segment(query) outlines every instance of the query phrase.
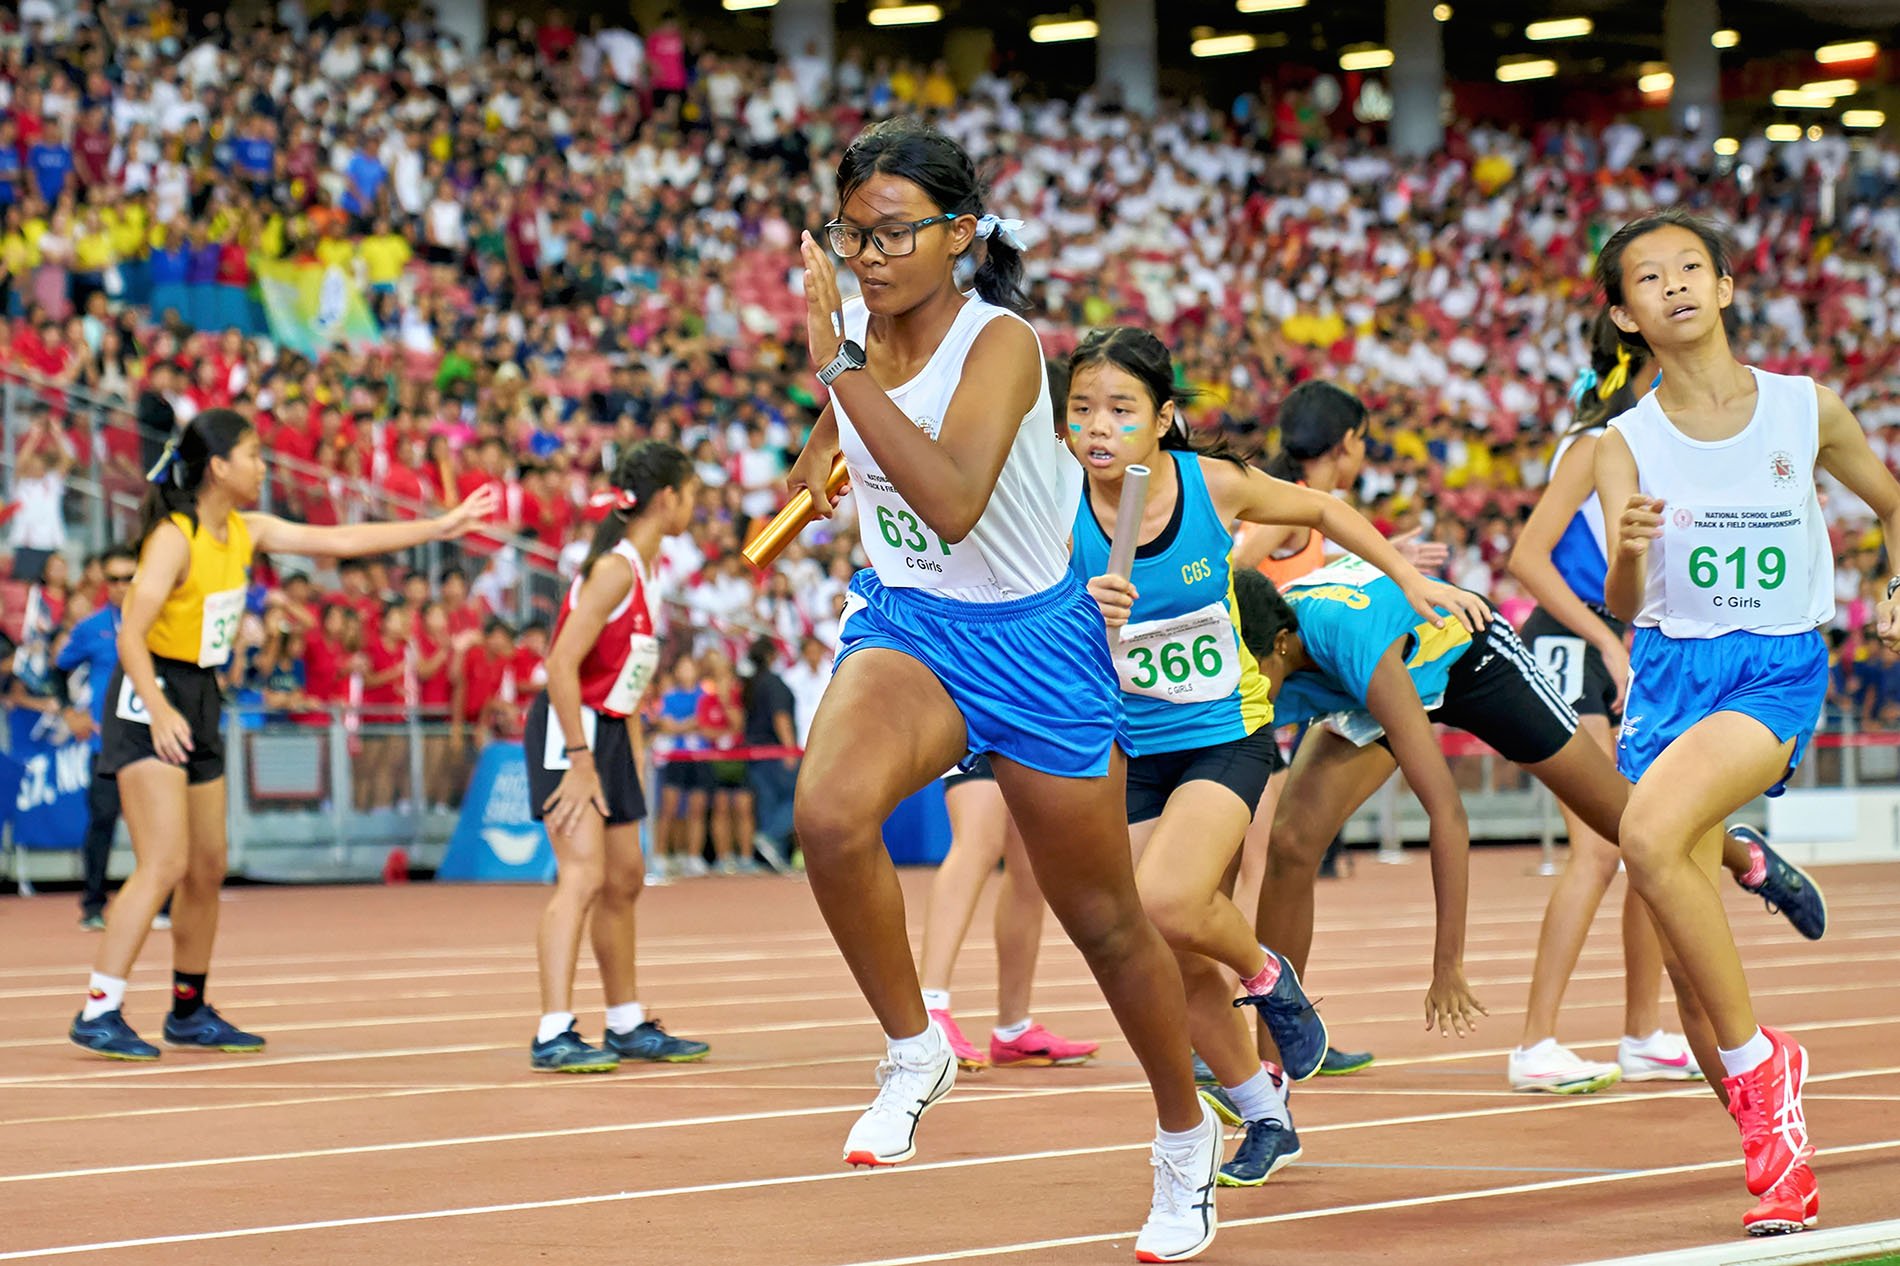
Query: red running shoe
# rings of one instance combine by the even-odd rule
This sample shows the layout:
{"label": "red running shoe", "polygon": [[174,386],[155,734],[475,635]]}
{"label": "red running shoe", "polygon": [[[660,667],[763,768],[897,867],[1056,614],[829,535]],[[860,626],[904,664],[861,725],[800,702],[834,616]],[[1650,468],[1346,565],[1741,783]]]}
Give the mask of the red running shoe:
{"label": "red running shoe", "polygon": [[1100,1047],[1097,1043],[1072,1041],[1051,1033],[1040,1025],[1032,1023],[1028,1029],[1011,1042],[1001,1042],[992,1034],[990,1045],[990,1062],[998,1067],[1015,1066],[1072,1066],[1087,1062]]}
{"label": "red running shoe", "polygon": [[1765,1027],[1761,1030],[1773,1047],[1770,1057],[1752,1071],[1724,1079],[1730,1111],[1741,1131],[1748,1191],[1761,1197],[1790,1177],[1790,1172],[1816,1152],[1808,1137],[1801,1097],[1808,1066],[1807,1053],[1797,1042],[1778,1030]]}
{"label": "red running shoe", "polygon": [[988,1067],[989,1059],[965,1038],[948,1010],[929,1010],[928,1015],[943,1029],[960,1069],[966,1071],[980,1071]]}
{"label": "red running shoe", "polygon": [[1748,1235],[1761,1236],[1799,1232],[1816,1226],[1819,1207],[1817,1180],[1806,1163],[1796,1165],[1783,1180],[1769,1191],[1756,1206],[1743,1215],[1743,1226]]}

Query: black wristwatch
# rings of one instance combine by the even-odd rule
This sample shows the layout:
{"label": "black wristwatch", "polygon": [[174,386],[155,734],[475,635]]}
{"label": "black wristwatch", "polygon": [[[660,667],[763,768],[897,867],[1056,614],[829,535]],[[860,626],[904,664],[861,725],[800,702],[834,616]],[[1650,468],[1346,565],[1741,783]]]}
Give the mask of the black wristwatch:
{"label": "black wristwatch", "polygon": [[1889,581],[1885,593],[1885,598],[1891,600],[1900,589],[1900,575],[1894,575]]}
{"label": "black wristwatch", "polygon": [[865,369],[867,362],[866,354],[862,346],[852,340],[847,340],[842,343],[836,356],[818,371],[818,377],[821,383],[828,386],[846,371]]}

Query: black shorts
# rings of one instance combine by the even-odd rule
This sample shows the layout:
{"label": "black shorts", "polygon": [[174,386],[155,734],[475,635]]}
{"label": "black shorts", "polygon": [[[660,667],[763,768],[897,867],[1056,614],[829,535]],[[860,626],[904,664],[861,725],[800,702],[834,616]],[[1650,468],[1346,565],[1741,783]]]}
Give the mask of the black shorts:
{"label": "black shorts", "polygon": [[[1618,691],[1599,650],[1539,606],[1527,620],[1521,634],[1540,670],[1557,686],[1558,693],[1581,716],[1595,715],[1615,719],[1620,715],[1613,705]],[[1626,627],[1603,609],[1591,607],[1620,638]]]}
{"label": "black shorts", "polygon": [[1210,781],[1232,790],[1245,804],[1250,816],[1257,808],[1270,777],[1284,764],[1271,722],[1243,738],[1206,747],[1132,757],[1127,762],[1127,814],[1131,825],[1159,818],[1173,792],[1189,782]]}
{"label": "black shorts", "polygon": [[[608,809],[606,825],[615,826],[635,823],[646,817],[646,804],[625,719],[600,714],[597,719],[592,756]],[[537,696],[527,712],[524,737],[531,812],[535,821],[543,820],[545,803],[553,796],[567,771],[545,767],[546,743],[549,724],[549,706],[545,692]]]}
{"label": "black shorts", "polygon": [[659,776],[662,787],[674,789],[683,794],[707,791],[714,785],[708,761],[699,760],[674,759],[660,764]]}
{"label": "black shorts", "polygon": [[955,787],[969,783],[983,781],[994,782],[995,780],[988,753],[982,753],[967,762],[967,768],[961,764],[942,776],[943,789],[947,791]]}
{"label": "black shorts", "polygon": [[[187,662],[153,656],[153,663],[163,695],[190,725],[192,747],[184,767],[189,785],[201,785],[224,777],[225,753],[222,726],[222,696],[215,670]],[[114,779],[120,770],[141,760],[156,758],[146,707],[120,669],[115,669],[108,684],[100,752],[93,768],[98,776]]]}
{"label": "black shorts", "polygon": [[1486,629],[1451,667],[1442,705],[1429,714],[1432,721],[1465,731],[1484,742],[1508,760],[1521,765],[1536,764],[1557,754],[1577,731],[1577,716],[1542,672],[1508,621],[1494,617]]}
{"label": "black shorts", "polygon": [[744,761],[718,760],[704,763],[708,770],[708,786],[715,791],[742,791],[749,790],[748,763]]}

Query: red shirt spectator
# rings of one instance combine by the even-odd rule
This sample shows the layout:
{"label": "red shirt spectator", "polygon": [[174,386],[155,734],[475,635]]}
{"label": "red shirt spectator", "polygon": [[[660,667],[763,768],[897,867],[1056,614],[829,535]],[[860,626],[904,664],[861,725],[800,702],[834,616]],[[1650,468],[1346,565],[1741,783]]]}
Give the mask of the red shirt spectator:
{"label": "red shirt spectator", "polygon": [[487,642],[496,639],[486,639],[465,651],[462,663],[462,704],[460,720],[470,724],[481,724],[487,717],[493,704],[502,698],[506,684],[513,694],[513,653],[495,654]]}
{"label": "red shirt spectator", "polygon": [[403,719],[404,691],[408,648],[405,641],[387,639],[387,620],[383,631],[369,638],[365,647],[368,663],[362,698],[365,719],[376,721],[393,721]]}
{"label": "red shirt spectator", "polygon": [[450,669],[450,649],[446,643],[438,643],[425,632],[417,635],[414,641],[415,704],[423,710],[425,716],[439,718],[448,715],[453,695],[453,678]]}

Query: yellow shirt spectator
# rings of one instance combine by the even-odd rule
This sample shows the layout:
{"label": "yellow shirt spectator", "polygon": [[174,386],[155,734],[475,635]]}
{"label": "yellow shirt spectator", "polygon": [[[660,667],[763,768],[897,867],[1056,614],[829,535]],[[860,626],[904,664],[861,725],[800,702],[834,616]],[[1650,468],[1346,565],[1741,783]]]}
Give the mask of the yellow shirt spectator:
{"label": "yellow shirt spectator", "polygon": [[27,240],[23,233],[17,231],[6,234],[0,241],[0,258],[4,259],[7,270],[16,278],[20,278],[37,266],[40,262],[38,249]]}
{"label": "yellow shirt spectator", "polygon": [[907,65],[898,67],[890,76],[889,83],[892,94],[898,101],[908,105],[913,103],[917,98],[920,86],[915,74]]}
{"label": "yellow shirt spectator", "polygon": [[367,236],[358,245],[358,254],[364,263],[368,283],[373,286],[394,286],[412,257],[412,251],[406,239],[394,233]]}
{"label": "yellow shirt spectator", "polygon": [[1410,459],[1423,463],[1429,461],[1429,450],[1423,438],[1415,431],[1408,428],[1399,427],[1389,429],[1385,437],[1397,457]]}
{"label": "yellow shirt spectator", "polygon": [[327,237],[317,241],[314,253],[318,262],[325,267],[348,267],[355,255],[355,248],[349,240],[343,238]]}
{"label": "yellow shirt spectator", "polygon": [[956,85],[945,70],[933,70],[924,81],[922,89],[922,104],[927,108],[946,110],[955,106],[957,98]]}
{"label": "yellow shirt spectator", "polygon": [[84,273],[101,273],[115,262],[116,257],[109,232],[102,224],[92,229],[81,229],[75,236],[73,265],[74,271]]}

